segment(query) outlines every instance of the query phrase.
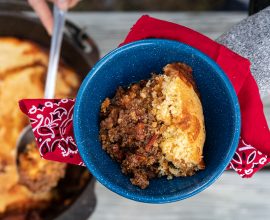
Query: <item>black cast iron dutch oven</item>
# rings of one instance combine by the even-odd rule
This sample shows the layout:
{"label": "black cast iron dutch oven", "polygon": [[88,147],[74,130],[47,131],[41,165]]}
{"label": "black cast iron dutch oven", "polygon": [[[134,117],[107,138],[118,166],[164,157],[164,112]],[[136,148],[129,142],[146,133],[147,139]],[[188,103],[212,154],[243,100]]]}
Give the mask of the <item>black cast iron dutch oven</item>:
{"label": "black cast iron dutch oven", "polygon": [[[59,198],[52,202],[48,208],[40,213],[42,220],[86,220],[93,213],[96,203],[96,198],[94,192],[94,188],[95,180],[86,168],[72,165],[68,166],[66,176],[62,179],[54,190],[59,194]],[[47,50],[50,44],[50,38],[41,24],[34,14],[29,12],[29,7],[26,3],[26,1],[14,1],[10,0],[6,1],[0,0],[0,36],[11,36],[29,40],[37,43]],[[61,54],[62,59],[80,75],[82,80],[99,58],[99,51],[93,40],[78,27],[70,21],[66,21],[66,25]],[[16,219],[16,213],[11,214],[10,219]],[[33,217],[26,217],[27,220]],[[24,11],[26,8],[28,11]]]}

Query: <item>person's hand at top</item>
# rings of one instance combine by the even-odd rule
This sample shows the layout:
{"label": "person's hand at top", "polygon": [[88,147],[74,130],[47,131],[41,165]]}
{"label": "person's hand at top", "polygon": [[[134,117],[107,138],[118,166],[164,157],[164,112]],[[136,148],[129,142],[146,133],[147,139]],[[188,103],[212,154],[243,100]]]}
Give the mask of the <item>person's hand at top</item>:
{"label": "person's hand at top", "polygon": [[37,14],[47,31],[50,35],[52,34],[53,26],[53,17],[52,12],[51,12],[49,7],[48,6],[48,2],[52,2],[57,5],[60,9],[65,10],[75,6],[80,0],[28,0],[28,1],[30,5],[34,10]]}

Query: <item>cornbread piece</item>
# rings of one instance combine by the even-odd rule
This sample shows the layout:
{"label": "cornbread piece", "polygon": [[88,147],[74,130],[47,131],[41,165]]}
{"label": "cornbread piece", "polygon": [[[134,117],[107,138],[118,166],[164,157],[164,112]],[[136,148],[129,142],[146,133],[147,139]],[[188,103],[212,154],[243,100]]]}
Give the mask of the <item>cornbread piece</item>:
{"label": "cornbread piece", "polygon": [[[0,85],[0,106],[4,106],[0,112],[0,138],[1,142],[0,155],[0,161],[5,161],[5,171],[0,174],[0,200],[4,192],[5,192],[17,183],[19,178],[17,174],[15,157],[16,151],[15,152],[16,142],[18,137],[21,131],[27,124],[27,118],[21,112],[18,107],[18,103],[19,99],[23,98],[37,98],[43,96],[43,89],[42,83],[38,83],[38,80],[43,72],[43,67],[33,67],[25,69],[21,70],[18,70],[13,74],[3,80]],[[1,213],[1,206],[0,211]]]}
{"label": "cornbread piece", "polygon": [[0,220],[3,213],[4,214],[7,210],[10,214],[10,212],[16,212],[19,210],[21,211],[31,209],[35,209],[37,210],[48,207],[49,201],[53,198],[53,194],[48,192],[44,193],[36,193],[34,194],[28,190],[25,186],[18,184],[14,184],[9,190],[4,192],[1,194],[1,198],[5,198],[0,200],[0,208],[1,206],[0,213]]}
{"label": "cornbread piece", "polygon": [[[204,169],[204,163],[202,159],[203,147],[205,140],[205,131],[203,111],[201,103],[198,94],[196,86],[192,78],[192,70],[188,65],[176,63],[178,64],[168,64],[164,69],[164,73],[162,87],[162,92],[164,99],[161,103],[153,101],[153,110],[156,118],[163,123],[166,128],[160,133],[162,137],[159,145],[164,156],[160,165],[160,172],[166,175],[183,176],[188,176],[193,175],[196,170]],[[169,166],[171,161],[172,165],[167,167],[168,162]]]}
{"label": "cornbread piece", "polygon": [[47,192],[57,185],[58,181],[63,178],[65,174],[66,164],[54,162],[46,160],[40,158],[40,155],[36,146],[35,142],[31,142],[26,148],[25,152],[20,155],[19,160],[19,165],[20,183],[27,186],[33,192]]}
{"label": "cornbread piece", "polygon": [[0,78],[4,77],[12,71],[18,69],[38,64],[45,65],[48,63],[48,58],[46,54],[42,51],[40,49],[38,46],[31,42],[10,37],[0,37],[0,52],[1,50],[0,57]]}
{"label": "cornbread piece", "polygon": [[192,175],[199,170],[204,169],[204,164],[202,155],[205,138],[205,133],[203,112],[197,89],[192,77],[192,69],[184,63],[173,63],[164,66],[164,74],[160,75],[153,74],[152,78],[147,81],[143,80],[138,83],[133,84],[126,89],[119,87],[115,95],[112,99],[106,98],[101,106],[100,141],[101,139],[103,149],[115,160],[121,164],[122,172],[131,176],[131,183],[143,189],[149,185],[149,179],[156,177],[165,176],[170,179],[174,176],[188,176]]}
{"label": "cornbread piece", "polygon": [[[28,123],[28,119],[20,111],[18,107],[18,101],[23,98],[41,98],[45,95],[43,93],[48,61],[48,54],[35,44],[29,41],[12,38],[0,37],[0,104],[1,108],[0,115],[0,138],[1,142],[0,155],[0,218],[5,211],[14,210],[26,210],[34,208],[40,209],[45,207],[39,204],[48,204],[53,196],[53,192],[49,191],[44,193],[33,193],[19,182],[19,176],[16,167],[16,142],[21,131]],[[60,63],[57,77],[56,96],[58,98],[74,97],[79,86],[80,80],[77,74],[71,69],[62,63]],[[36,166],[27,166],[31,170],[37,170]],[[47,173],[43,172],[45,179]]]}

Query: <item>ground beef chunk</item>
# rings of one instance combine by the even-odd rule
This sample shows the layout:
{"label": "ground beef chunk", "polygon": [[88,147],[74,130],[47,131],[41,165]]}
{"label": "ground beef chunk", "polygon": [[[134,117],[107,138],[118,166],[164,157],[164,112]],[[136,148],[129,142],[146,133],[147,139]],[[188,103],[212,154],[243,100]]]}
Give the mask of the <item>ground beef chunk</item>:
{"label": "ground beef chunk", "polygon": [[149,185],[149,178],[157,177],[158,171],[157,166],[152,166],[156,163],[157,165],[161,155],[161,151],[156,144],[158,137],[154,132],[154,129],[152,125],[157,123],[155,118],[151,113],[151,107],[152,97],[148,95],[152,92],[152,88],[146,86],[147,81],[142,81],[132,85],[126,89],[119,87],[114,98],[110,100],[106,98],[103,103],[101,109],[100,138],[102,143],[103,149],[107,151],[112,158],[121,163],[122,172],[131,176],[131,182],[136,185],[144,189]]}

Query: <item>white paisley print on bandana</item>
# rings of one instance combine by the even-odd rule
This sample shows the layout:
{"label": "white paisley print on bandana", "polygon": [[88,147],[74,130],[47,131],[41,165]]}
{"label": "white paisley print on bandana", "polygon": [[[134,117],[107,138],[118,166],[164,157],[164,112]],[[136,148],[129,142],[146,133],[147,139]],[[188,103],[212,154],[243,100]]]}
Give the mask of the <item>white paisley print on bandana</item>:
{"label": "white paisley print on bandana", "polygon": [[24,104],[24,108],[29,109],[27,112],[36,140],[39,150],[41,156],[46,159],[52,160],[56,160],[61,162],[65,162],[79,165],[84,166],[84,165],[79,154],[77,146],[74,139],[73,128],[73,119],[74,99],[60,99],[58,100],[27,100]]}
{"label": "white paisley print on bandana", "polygon": [[246,143],[245,142],[241,137],[240,141],[237,149],[233,158],[228,167],[228,169],[232,169],[236,171],[241,177],[246,178],[252,177],[253,174],[270,162],[270,158],[266,157],[268,156],[262,153],[252,146]]}

